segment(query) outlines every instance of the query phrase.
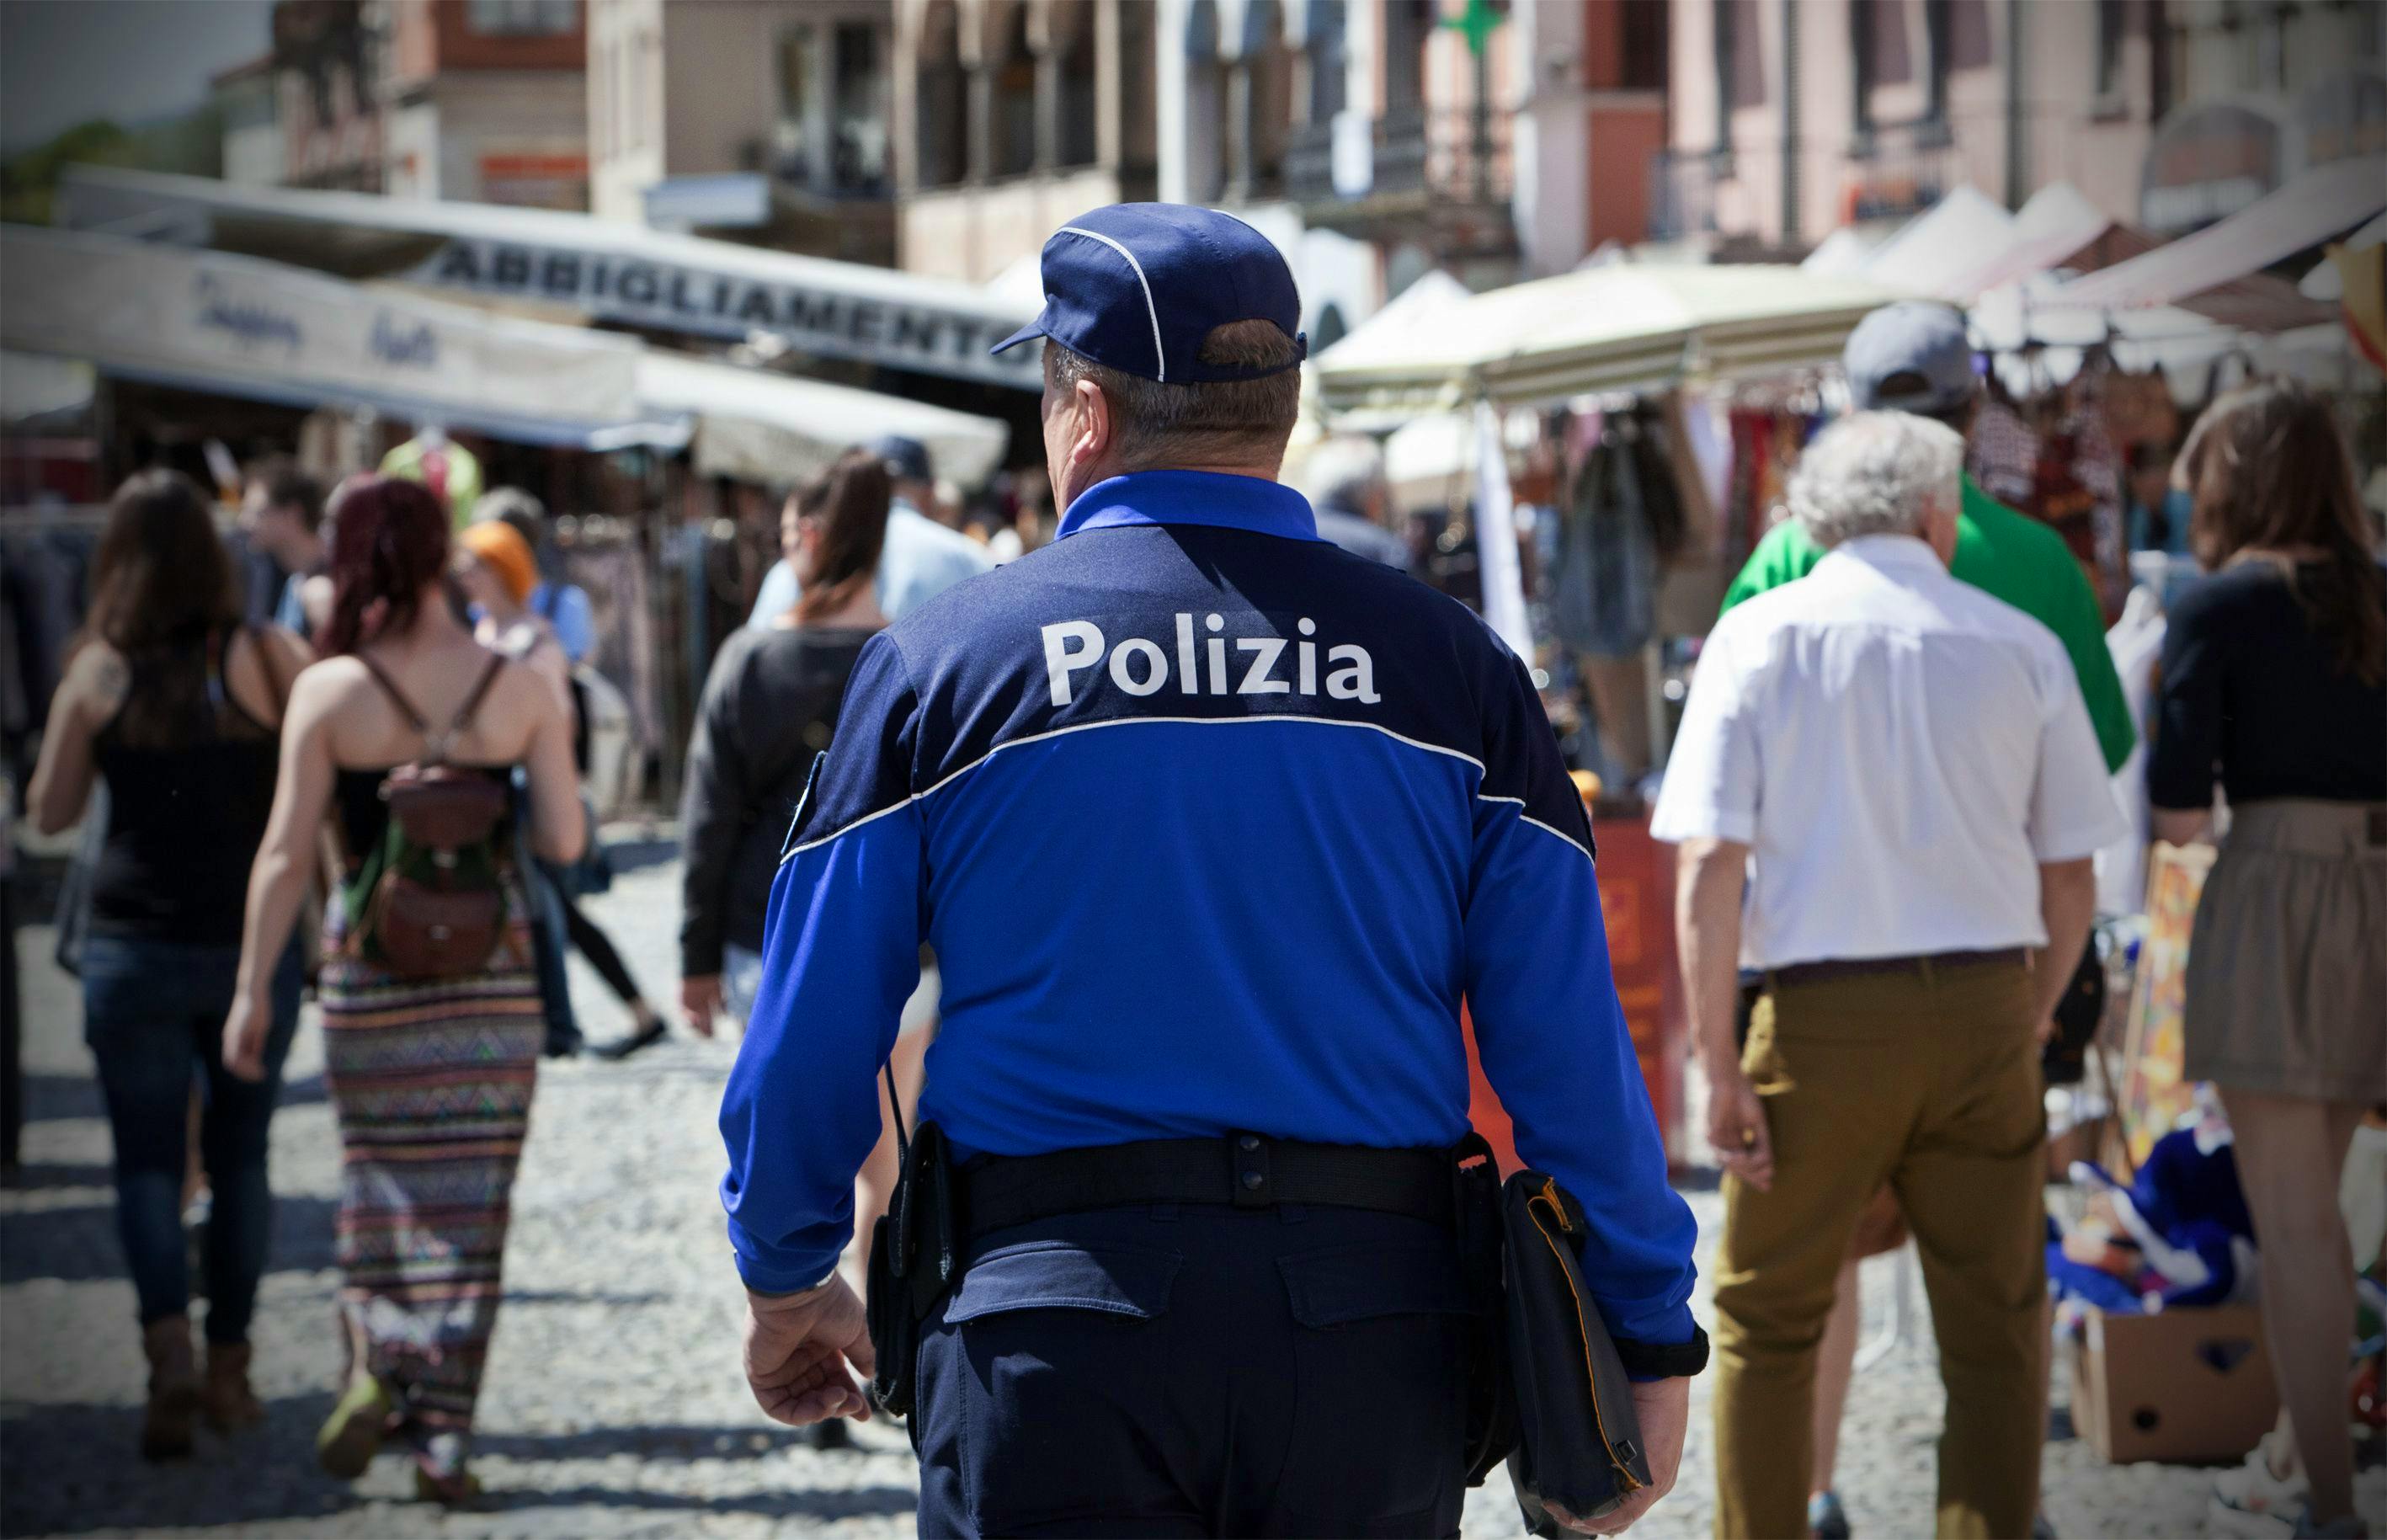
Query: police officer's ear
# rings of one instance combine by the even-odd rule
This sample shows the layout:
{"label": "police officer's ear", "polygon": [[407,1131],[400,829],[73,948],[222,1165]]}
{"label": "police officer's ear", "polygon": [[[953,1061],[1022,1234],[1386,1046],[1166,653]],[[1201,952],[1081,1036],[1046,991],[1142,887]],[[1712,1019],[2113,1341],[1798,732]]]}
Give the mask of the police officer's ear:
{"label": "police officer's ear", "polygon": [[1098,478],[1088,473],[1106,461],[1117,442],[1116,405],[1095,380],[1080,377],[1068,384],[1067,398],[1061,405],[1064,427],[1060,463],[1052,469],[1066,475],[1075,486],[1082,486]]}

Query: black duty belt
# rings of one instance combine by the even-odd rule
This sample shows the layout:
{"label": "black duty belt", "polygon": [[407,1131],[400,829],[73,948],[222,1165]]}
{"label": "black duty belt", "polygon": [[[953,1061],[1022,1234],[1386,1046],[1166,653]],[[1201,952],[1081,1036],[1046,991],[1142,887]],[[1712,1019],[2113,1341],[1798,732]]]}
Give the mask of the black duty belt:
{"label": "black duty belt", "polygon": [[1253,1132],[1225,1138],[1152,1141],[1015,1157],[992,1157],[959,1171],[962,1230],[973,1236],[1072,1212],[1160,1204],[1194,1204],[1260,1209],[1289,1204],[1349,1207],[1403,1215],[1446,1227],[1455,1224],[1454,1162],[1448,1149],[1383,1149],[1274,1140]]}
{"label": "black duty belt", "polygon": [[2009,948],[1985,951],[1961,951],[1929,954],[1865,959],[1835,960],[1795,965],[1768,971],[1768,982],[1774,986],[1810,984],[1842,978],[1894,974],[1922,974],[1926,976],[1936,970],[1997,965],[2027,965],[2031,953],[2024,948]]}

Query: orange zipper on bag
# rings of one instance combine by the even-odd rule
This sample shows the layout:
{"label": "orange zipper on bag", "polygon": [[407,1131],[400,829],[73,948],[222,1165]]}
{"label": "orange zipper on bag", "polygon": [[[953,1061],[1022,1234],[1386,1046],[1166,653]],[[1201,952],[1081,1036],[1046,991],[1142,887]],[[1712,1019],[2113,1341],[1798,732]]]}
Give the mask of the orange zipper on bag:
{"label": "orange zipper on bag", "polygon": [[[1575,1270],[1566,1266],[1566,1256],[1549,1228],[1536,1217],[1536,1228],[1560,1261],[1560,1269],[1575,1300],[1579,1328],[1584,1346],[1584,1370],[1587,1382],[1592,1379],[1592,1357],[1583,1315],[1586,1306],[1574,1283]],[[1637,1479],[1623,1461],[1619,1460],[1605,1427],[1595,1381],[1591,1397],[1597,1429],[1612,1467],[1624,1483],[1628,1494],[1647,1484]],[[1564,1209],[1552,1179],[1542,1193],[1527,1200],[1529,1212],[1537,1205],[1547,1204],[1561,1233],[1567,1229]]]}

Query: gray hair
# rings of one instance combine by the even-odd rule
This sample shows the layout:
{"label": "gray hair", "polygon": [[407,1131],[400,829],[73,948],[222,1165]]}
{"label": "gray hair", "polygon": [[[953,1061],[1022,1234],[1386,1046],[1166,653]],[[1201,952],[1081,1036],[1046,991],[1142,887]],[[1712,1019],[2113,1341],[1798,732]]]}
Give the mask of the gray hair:
{"label": "gray hair", "polygon": [[1954,429],[1914,414],[1886,410],[1856,412],[1832,424],[1806,448],[1787,488],[1788,507],[1815,543],[1827,549],[1865,535],[1917,533],[1933,508],[1954,509],[1960,502],[1964,441]]}
{"label": "gray hair", "polygon": [[1320,506],[1350,510],[1362,509],[1372,493],[1387,485],[1383,454],[1372,440],[1358,436],[1345,436],[1327,441],[1311,451],[1302,468],[1302,477],[1312,501]]}

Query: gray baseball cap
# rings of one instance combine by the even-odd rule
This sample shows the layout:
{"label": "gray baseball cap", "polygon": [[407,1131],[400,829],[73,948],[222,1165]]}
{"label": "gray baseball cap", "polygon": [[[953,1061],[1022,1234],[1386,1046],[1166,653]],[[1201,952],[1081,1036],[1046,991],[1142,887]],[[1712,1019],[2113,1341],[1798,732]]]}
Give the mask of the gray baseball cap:
{"label": "gray baseball cap", "polygon": [[[1964,316],[1949,306],[1921,300],[1890,304],[1868,314],[1850,334],[1844,347],[1843,362],[1857,409],[1939,414],[1959,408],[1971,399],[1977,386]],[[1915,377],[1899,381],[1899,388],[1885,395],[1884,385],[1901,375]]]}

